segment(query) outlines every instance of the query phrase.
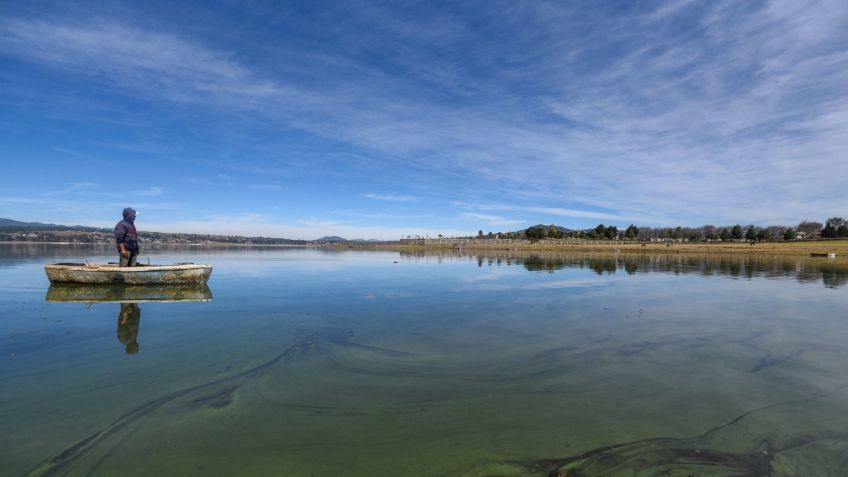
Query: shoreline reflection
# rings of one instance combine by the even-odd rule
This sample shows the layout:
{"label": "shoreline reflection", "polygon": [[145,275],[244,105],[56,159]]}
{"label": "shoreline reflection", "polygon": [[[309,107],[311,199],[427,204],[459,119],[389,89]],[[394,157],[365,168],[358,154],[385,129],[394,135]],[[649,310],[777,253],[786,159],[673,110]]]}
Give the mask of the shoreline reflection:
{"label": "shoreline reflection", "polygon": [[616,273],[622,271],[629,275],[642,273],[695,274],[706,276],[723,276],[734,278],[794,279],[800,283],[821,283],[827,288],[839,288],[848,284],[848,261],[792,256],[775,256],[700,254],[650,254],[571,252],[472,251],[434,251],[412,250],[399,252],[402,258],[434,258],[438,260],[451,260],[476,261],[478,266],[523,266],[527,271],[552,273],[564,269],[588,269],[599,275]]}

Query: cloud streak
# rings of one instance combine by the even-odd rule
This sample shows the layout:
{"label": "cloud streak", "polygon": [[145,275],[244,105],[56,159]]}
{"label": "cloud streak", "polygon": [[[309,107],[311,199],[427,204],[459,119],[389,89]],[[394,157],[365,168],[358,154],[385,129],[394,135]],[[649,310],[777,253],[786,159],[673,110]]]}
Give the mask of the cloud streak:
{"label": "cloud streak", "polygon": [[63,194],[68,194],[76,192],[87,189],[91,189],[96,187],[99,185],[95,183],[83,182],[73,183],[68,187],[63,189],[51,191],[45,194],[49,196]]}
{"label": "cloud streak", "polygon": [[483,222],[491,226],[505,226],[507,227],[519,225],[525,223],[523,220],[518,220],[496,215],[476,213],[477,212],[466,212],[460,215],[462,218],[472,222]]}
{"label": "cloud streak", "polygon": [[417,202],[419,199],[416,197],[408,195],[382,194],[367,193],[363,193],[362,196],[370,199],[382,201],[399,202]]}

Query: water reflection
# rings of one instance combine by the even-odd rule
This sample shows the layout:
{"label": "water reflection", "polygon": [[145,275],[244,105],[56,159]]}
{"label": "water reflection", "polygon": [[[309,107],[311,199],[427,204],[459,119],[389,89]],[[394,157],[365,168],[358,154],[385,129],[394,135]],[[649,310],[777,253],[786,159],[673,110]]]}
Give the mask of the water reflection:
{"label": "water reflection", "polygon": [[118,341],[125,346],[125,350],[127,354],[134,354],[138,352],[140,347],[137,341],[140,323],[141,311],[138,303],[121,303],[118,319],[117,332]]}
{"label": "water reflection", "polygon": [[404,257],[469,260],[476,261],[478,266],[520,265],[529,271],[553,273],[558,270],[571,268],[591,270],[599,275],[610,275],[622,271],[627,274],[647,273],[694,274],[705,276],[724,276],[734,278],[794,279],[801,283],[821,283],[828,288],[838,288],[848,284],[848,263],[844,260],[835,260],[794,256],[759,256],[755,255],[683,254],[566,253],[559,252],[535,253],[510,251],[461,252],[445,251],[415,251],[400,251]]}
{"label": "water reflection", "polygon": [[136,285],[92,285],[64,283],[50,284],[46,298],[48,302],[108,303],[174,302],[195,301],[205,302],[212,300],[212,293],[207,284],[172,285],[166,286]]}
{"label": "water reflection", "polygon": [[117,323],[117,339],[125,348],[126,354],[136,354],[140,349],[138,338],[140,326],[141,310],[140,303],[147,302],[207,302],[212,300],[212,293],[207,284],[197,284],[162,287],[158,286],[126,285],[94,285],[72,284],[52,284],[47,292],[46,301],[51,302],[70,302],[91,304],[98,303],[116,303],[120,304]]}

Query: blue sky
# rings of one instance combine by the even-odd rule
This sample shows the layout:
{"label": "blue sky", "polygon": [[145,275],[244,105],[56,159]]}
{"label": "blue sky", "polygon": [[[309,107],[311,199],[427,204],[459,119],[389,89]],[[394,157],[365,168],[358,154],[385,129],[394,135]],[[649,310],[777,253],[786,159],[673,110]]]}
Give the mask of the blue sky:
{"label": "blue sky", "polygon": [[408,234],[454,234],[514,230],[543,222],[583,228],[603,223],[619,225],[788,224],[848,214],[848,2],[841,1],[519,2],[319,2],[21,2],[0,0],[0,218],[112,227],[125,205],[139,209],[139,229],[312,238],[333,234],[353,238],[395,239]]}

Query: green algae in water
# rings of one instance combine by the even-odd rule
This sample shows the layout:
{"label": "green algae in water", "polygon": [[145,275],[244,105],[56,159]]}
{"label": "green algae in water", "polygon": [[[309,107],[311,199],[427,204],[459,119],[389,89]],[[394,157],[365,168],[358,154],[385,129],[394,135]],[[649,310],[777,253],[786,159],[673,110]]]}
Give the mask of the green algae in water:
{"label": "green algae in water", "polygon": [[[310,260],[252,279],[232,270],[227,280],[211,284],[216,298],[207,304],[141,304],[140,354],[127,357],[114,336],[114,308],[72,309],[79,319],[102,315],[105,339],[39,352],[65,361],[49,369],[68,378],[57,382],[33,377],[48,367],[32,352],[17,373],[3,379],[41,402],[40,406],[4,393],[2,418],[26,423],[24,436],[3,438],[6,449],[27,449],[25,458],[1,457],[32,475],[360,475],[592,476],[679,475],[837,475],[846,463],[848,397],[843,290],[773,275],[763,266],[743,280],[704,272],[703,262],[683,262],[675,272],[655,265],[662,260],[627,262],[646,272],[629,275],[618,257],[608,257],[602,267],[572,256],[555,258],[566,265],[552,268],[516,257],[512,265],[490,266],[460,257],[440,263],[418,258],[392,265],[393,254],[338,256],[331,275],[315,275]],[[74,379],[94,384],[114,373],[140,377],[111,387],[73,386]],[[31,413],[49,406],[70,416],[41,420]],[[250,253],[227,259],[251,264]],[[48,432],[58,422],[61,432]]]}

